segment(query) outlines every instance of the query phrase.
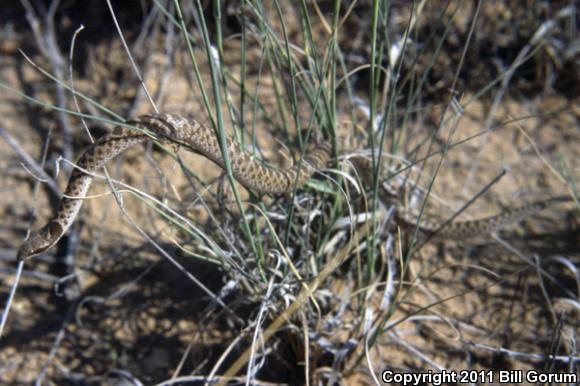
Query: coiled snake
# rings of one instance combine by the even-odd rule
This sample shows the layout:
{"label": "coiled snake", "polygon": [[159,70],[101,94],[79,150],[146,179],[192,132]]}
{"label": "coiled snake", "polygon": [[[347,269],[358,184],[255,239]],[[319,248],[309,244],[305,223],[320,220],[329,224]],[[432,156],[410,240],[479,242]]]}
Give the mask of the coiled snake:
{"label": "coiled snake", "polygon": [[[74,222],[93,179],[92,175],[112,159],[133,145],[154,139],[146,133],[118,126],[110,133],[102,137],[83,154],[72,174],[56,215],[43,227],[36,231],[22,244],[17,253],[17,259],[22,260],[44,252],[56,244]],[[300,165],[285,169],[268,167],[255,159],[230,137],[226,137],[226,146],[233,176],[248,189],[258,193],[281,194],[291,192],[294,185],[301,186],[306,183],[315,172],[325,167],[331,155],[331,146],[327,141],[313,146],[306,153]],[[208,158],[223,168],[225,165],[218,141],[213,130],[193,120],[174,114],[143,115],[126,123],[147,130],[164,140],[182,146],[190,151],[201,154]],[[495,231],[504,226],[519,220],[548,206],[548,200],[519,207],[492,217],[478,220],[452,223],[436,234],[441,237],[457,237],[462,238]],[[440,225],[429,221],[419,222],[419,229],[428,233],[437,229]],[[399,211],[399,220],[414,225],[416,220],[403,211]]]}

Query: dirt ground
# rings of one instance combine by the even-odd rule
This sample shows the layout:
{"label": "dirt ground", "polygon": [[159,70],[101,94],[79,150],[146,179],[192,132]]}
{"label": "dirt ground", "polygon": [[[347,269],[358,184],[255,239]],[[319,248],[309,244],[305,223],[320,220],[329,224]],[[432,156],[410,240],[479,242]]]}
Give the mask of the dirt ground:
{"label": "dirt ground", "polygon": [[[0,384],[25,385],[40,380],[44,384],[110,384],[131,374],[147,385],[181,376],[207,376],[231,345],[239,352],[250,343],[236,344],[242,328],[183,272],[190,272],[216,295],[232,280],[222,269],[179,252],[185,237],[156,214],[147,203],[124,191],[122,211],[104,180],[94,185],[71,234],[45,255],[27,261],[0,344]],[[371,375],[386,369],[402,372],[428,370],[527,370],[580,373],[578,348],[580,275],[578,208],[574,202],[559,204],[496,235],[467,240],[432,241],[413,256],[404,282],[414,284],[388,323],[407,318],[384,332],[370,351],[372,370],[360,356],[360,346],[351,352],[333,381],[332,362],[348,344],[346,326],[325,337],[335,349],[334,356],[322,349],[322,339],[311,337],[319,363],[312,362],[320,384],[374,384]],[[580,174],[580,70],[578,54],[567,60],[546,43],[511,79],[499,104],[494,106],[501,80],[482,96],[477,93],[508,67],[525,46],[524,29],[530,38],[542,22],[516,24],[514,20],[528,20],[499,0],[483,8],[475,37],[454,90],[463,109],[456,123],[443,93],[448,96],[476,5],[464,5],[455,16],[448,36],[428,75],[423,95],[407,123],[398,156],[408,156],[426,134],[433,134],[437,149],[469,139],[447,151],[433,186],[429,212],[446,219],[505,170],[505,174],[461,215],[462,220],[480,218],[544,197],[570,195]],[[55,169],[59,156],[74,160],[91,144],[81,119],[26,100],[21,94],[49,104],[58,104],[58,86],[24,57],[52,74],[54,67],[41,50],[20,3],[7,8],[0,33],[0,83],[5,86],[0,93],[0,176],[1,180],[0,297],[5,303],[15,276],[15,252],[29,229],[37,229],[55,212],[59,197],[22,156],[26,153],[63,191],[69,171],[64,161]],[[65,4],[55,19],[57,42],[66,60],[73,30],[84,22],[86,31],[79,33],[74,63],[74,88],[125,118],[153,112],[113,27],[106,6],[94,2],[93,14],[77,5]],[[165,29],[142,38],[140,24],[127,16],[130,6],[119,6],[119,21],[135,51],[142,78],[160,111],[194,115],[202,123],[208,120],[183,41],[168,49]],[[210,235],[217,230],[210,220],[211,212],[223,211],[199,181],[189,182],[174,159],[148,145],[133,148],[107,166],[110,176],[165,201]],[[258,378],[276,384],[301,384],[300,344],[289,338],[289,344],[276,346]],[[364,24],[370,8],[362,1],[344,24],[338,39],[352,69],[368,61],[368,31]],[[258,111],[256,138],[262,157],[282,166],[291,163],[283,132]],[[260,69],[261,48],[248,42],[247,84],[255,90],[259,76],[260,99],[265,111],[276,109],[276,86],[270,69]],[[241,76],[240,40],[234,1],[224,4],[225,67],[235,76]],[[213,191],[225,183],[220,169],[203,157],[182,151],[178,153],[200,181],[213,182]],[[324,289],[349,299],[342,326],[359,323],[351,318],[362,300],[347,291],[351,275],[339,275]],[[236,294],[225,297],[242,321],[255,317],[259,306]],[[299,9],[283,2],[288,38],[300,47]],[[425,16],[419,20],[417,49],[433,33],[444,29]],[[441,157],[431,157],[414,176],[425,189]],[[178,260],[183,269],[176,268],[140,234],[135,223]],[[339,93],[338,122],[352,120],[346,93]],[[194,53],[200,59],[201,77],[209,84],[210,74],[198,36]],[[112,126],[88,119],[87,126],[96,138]],[[395,6],[394,26],[405,25],[410,9]],[[312,11],[312,30],[324,45],[324,26]],[[106,116],[92,104],[82,99],[77,102],[82,112]],[[369,81],[362,74],[354,94],[364,100]],[[412,159],[419,159],[436,149],[422,146]],[[330,21],[330,3],[320,2],[321,11]],[[74,99],[66,92],[66,107],[76,111]],[[365,301],[378,306],[381,291]],[[69,123],[70,141],[63,133],[63,118]],[[423,55],[414,66],[425,66],[431,57]],[[104,33],[98,22],[105,20],[112,32]],[[251,122],[254,113],[249,107],[244,118]],[[64,82],[69,83],[68,68],[63,66]],[[304,102],[303,120],[310,118],[306,106]],[[231,94],[232,100],[238,102],[241,94]],[[226,218],[235,219],[234,208]]]}

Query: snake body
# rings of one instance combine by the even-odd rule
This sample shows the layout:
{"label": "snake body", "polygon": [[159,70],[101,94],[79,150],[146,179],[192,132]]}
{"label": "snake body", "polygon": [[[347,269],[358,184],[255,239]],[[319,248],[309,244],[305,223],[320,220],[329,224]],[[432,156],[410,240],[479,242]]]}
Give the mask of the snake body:
{"label": "snake body", "polygon": [[418,220],[416,216],[406,211],[398,211],[399,220],[410,226],[418,226],[419,231],[427,236],[435,236],[440,238],[455,239],[462,239],[469,238],[485,234],[490,234],[538,213],[552,204],[560,202],[567,202],[571,199],[566,196],[556,196],[544,200],[531,202],[527,204],[507,210],[496,215],[480,219],[473,220],[452,222],[443,226],[441,222],[434,221],[425,217]]}
{"label": "snake body", "polygon": [[[22,260],[44,252],[56,244],[73,223],[82,205],[83,199],[87,194],[93,179],[93,175],[109,161],[133,145],[157,138],[184,147],[190,151],[203,155],[225,169],[225,163],[219,142],[213,130],[193,120],[174,114],[155,114],[142,116],[127,122],[127,126],[134,126],[145,130],[145,132],[118,126],[109,134],[102,137],[89,148],[80,158],[71,176],[57,214],[43,227],[36,231],[22,244],[17,253],[17,259]],[[225,143],[233,176],[248,189],[256,193],[271,194],[284,194],[292,191],[294,186],[303,186],[316,171],[325,167],[331,155],[331,144],[325,142],[312,146],[298,165],[285,169],[266,166],[238,145],[231,136],[226,136]],[[541,210],[548,205],[547,200],[527,205],[490,217],[478,220],[453,223],[441,229],[438,223],[424,219],[419,222],[419,229],[424,233],[431,234],[436,231],[438,237],[463,238],[492,232]],[[417,222],[417,218],[399,210],[397,220],[413,227]]]}
{"label": "snake body", "polygon": [[[112,132],[99,139],[81,156],[71,176],[56,216],[43,227],[32,233],[28,240],[24,242],[17,252],[17,258],[21,260],[42,253],[56,244],[73,223],[82,205],[83,199],[87,194],[93,179],[93,175],[108,162],[133,145],[154,139],[155,138],[139,131],[117,126]],[[325,142],[315,146],[306,153],[300,165],[285,169],[268,167],[253,157],[236,143],[231,136],[226,136],[226,146],[233,176],[248,189],[255,192],[267,194],[282,194],[292,191],[294,184],[301,186],[310,178],[315,171],[323,168],[327,163],[331,153],[331,145]],[[225,169],[225,163],[218,140],[213,130],[193,120],[174,114],[143,115],[126,123],[131,126],[147,130],[162,140],[182,146],[193,152],[201,154]]]}

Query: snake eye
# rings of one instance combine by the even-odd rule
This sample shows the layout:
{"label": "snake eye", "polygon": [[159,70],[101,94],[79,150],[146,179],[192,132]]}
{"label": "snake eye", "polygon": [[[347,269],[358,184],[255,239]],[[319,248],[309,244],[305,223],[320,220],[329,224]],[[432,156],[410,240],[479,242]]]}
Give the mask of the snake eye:
{"label": "snake eye", "polygon": [[37,255],[47,250],[51,245],[50,245],[47,243],[43,243],[43,245],[39,245],[32,249],[31,250],[29,256],[26,257],[30,257],[36,255]]}

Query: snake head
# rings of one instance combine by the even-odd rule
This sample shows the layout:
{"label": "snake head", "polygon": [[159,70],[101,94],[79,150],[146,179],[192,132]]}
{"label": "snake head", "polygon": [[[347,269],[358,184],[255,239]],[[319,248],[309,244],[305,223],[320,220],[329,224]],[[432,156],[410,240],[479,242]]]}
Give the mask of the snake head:
{"label": "snake head", "polygon": [[19,261],[24,260],[41,253],[52,247],[59,240],[63,233],[63,227],[54,221],[50,221],[47,225],[32,233],[28,239],[22,244],[17,253],[17,260]]}

